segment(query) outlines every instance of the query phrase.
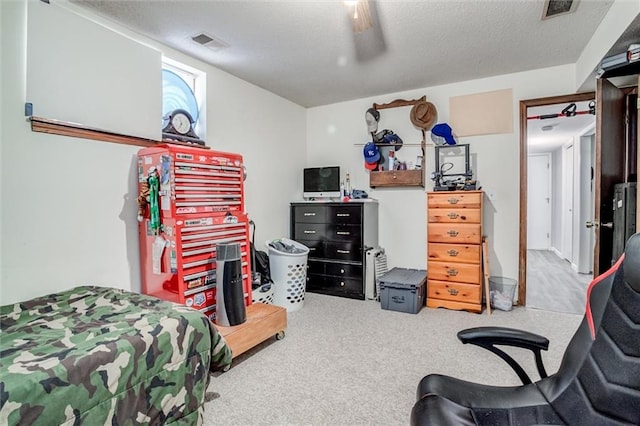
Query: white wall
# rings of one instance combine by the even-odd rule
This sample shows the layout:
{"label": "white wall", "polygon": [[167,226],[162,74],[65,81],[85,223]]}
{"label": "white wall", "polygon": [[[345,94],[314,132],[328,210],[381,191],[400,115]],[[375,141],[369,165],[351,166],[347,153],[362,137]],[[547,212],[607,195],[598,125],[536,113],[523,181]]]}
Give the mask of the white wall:
{"label": "white wall", "polygon": [[[490,254],[490,274],[518,278],[519,220],[519,100],[573,93],[575,85],[575,69],[573,65],[561,66],[397,93],[390,94],[309,109],[307,117],[307,162],[312,165],[336,164],[351,172],[353,187],[366,189],[370,196],[380,201],[380,245],[386,249],[390,267],[426,268],[426,191],[434,187],[429,177],[434,168],[434,147],[428,147],[426,153],[426,189],[397,188],[373,189],[368,188],[368,173],[363,166],[362,147],[368,139],[364,115],[373,102],[384,103],[400,98],[415,99],[425,95],[438,108],[438,122],[446,122],[449,117],[449,97],[513,88],[513,133],[460,138],[459,143],[469,143],[473,172],[483,190],[493,195],[493,201],[485,196],[484,219],[484,233],[489,236]],[[421,133],[412,126],[409,117],[410,107],[381,110],[380,128],[389,128],[398,133],[405,143],[419,143]],[[415,159],[416,148],[403,147],[397,155],[404,160]]]}
{"label": "white wall", "polygon": [[552,211],[551,238],[551,248],[557,255],[561,257],[562,247],[562,208],[563,204],[562,193],[562,183],[564,178],[563,169],[563,147],[560,147],[552,152],[552,193],[551,197]]}
{"label": "white wall", "polygon": [[[0,1],[2,49],[2,134],[1,145],[2,189],[1,226],[2,238],[1,305],[79,285],[94,284],[136,290],[140,289],[136,212],[136,180],[134,159],[137,147],[32,132],[23,112],[26,99],[26,0]],[[245,191],[247,212],[257,225],[256,241],[260,247],[266,239],[288,235],[288,202],[302,191],[298,173],[306,162],[305,131],[305,109],[237,78],[150,41],[139,38],[175,59],[207,72],[207,144],[217,150],[243,154],[248,172]],[[82,54],[76,58],[81,64]],[[122,120],[135,120],[134,116]]]}

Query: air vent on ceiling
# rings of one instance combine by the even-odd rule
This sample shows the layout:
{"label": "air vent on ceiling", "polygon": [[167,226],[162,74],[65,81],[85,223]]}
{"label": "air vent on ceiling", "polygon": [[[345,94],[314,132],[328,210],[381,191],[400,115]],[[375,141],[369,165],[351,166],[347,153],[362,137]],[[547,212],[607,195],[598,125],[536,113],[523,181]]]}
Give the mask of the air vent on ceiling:
{"label": "air vent on ceiling", "polygon": [[193,35],[192,40],[199,44],[211,49],[215,51],[219,51],[228,47],[230,45],[218,39],[216,39],[204,33],[199,34],[194,36]]}
{"label": "air vent on ceiling", "polygon": [[578,0],[546,0],[543,7],[542,20],[548,19],[554,17],[574,12],[577,6]]}

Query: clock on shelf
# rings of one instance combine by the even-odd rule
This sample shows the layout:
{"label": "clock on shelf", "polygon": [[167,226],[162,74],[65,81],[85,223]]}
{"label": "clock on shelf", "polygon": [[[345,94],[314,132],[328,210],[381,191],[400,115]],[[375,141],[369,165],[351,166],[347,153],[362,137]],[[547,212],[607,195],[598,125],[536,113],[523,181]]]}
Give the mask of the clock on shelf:
{"label": "clock on shelf", "polygon": [[167,69],[162,69],[163,83],[163,108],[162,135],[163,139],[169,139],[198,144],[205,145],[205,142],[198,137],[194,130],[194,126],[198,118],[199,113],[196,98],[191,88],[182,77],[172,71]]}
{"label": "clock on shelf", "polygon": [[162,132],[163,138],[170,139],[174,139],[187,142],[191,142],[204,145],[204,141],[198,137],[193,128],[193,119],[190,113],[183,109],[176,109],[166,114],[163,118],[163,127]]}

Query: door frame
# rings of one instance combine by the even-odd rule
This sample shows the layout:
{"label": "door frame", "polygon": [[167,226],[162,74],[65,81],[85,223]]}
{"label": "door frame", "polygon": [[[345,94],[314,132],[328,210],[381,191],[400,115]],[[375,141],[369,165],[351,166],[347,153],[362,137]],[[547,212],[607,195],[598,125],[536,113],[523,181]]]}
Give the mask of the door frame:
{"label": "door frame", "polygon": [[527,108],[548,105],[595,100],[595,92],[588,92],[549,97],[524,100],[520,101],[520,193],[519,216],[520,221],[519,244],[519,258],[518,297],[516,303],[518,305],[526,306],[526,285],[527,247],[527,159],[528,155],[527,144]]}

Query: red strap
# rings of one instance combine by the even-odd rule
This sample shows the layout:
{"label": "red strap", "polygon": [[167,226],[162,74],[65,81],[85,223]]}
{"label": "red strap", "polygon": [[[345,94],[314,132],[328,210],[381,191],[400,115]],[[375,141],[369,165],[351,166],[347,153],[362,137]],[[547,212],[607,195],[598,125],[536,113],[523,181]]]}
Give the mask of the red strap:
{"label": "red strap", "polygon": [[614,273],[618,268],[621,264],[624,258],[624,252],[617,262],[608,270],[603,274],[594,279],[589,285],[587,292],[586,308],[585,315],[587,319],[591,334],[593,340],[595,340],[595,326],[593,320],[590,304],[590,298],[592,289],[600,282]]}

